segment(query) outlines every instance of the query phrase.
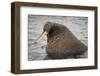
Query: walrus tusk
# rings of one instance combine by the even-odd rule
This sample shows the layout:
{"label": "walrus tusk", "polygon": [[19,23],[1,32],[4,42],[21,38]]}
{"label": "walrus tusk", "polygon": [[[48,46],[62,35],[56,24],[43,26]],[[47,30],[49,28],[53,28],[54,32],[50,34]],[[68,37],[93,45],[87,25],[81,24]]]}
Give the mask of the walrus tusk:
{"label": "walrus tusk", "polygon": [[40,35],[35,41],[35,42],[39,42],[46,34],[47,36],[47,32],[45,31],[44,33],[43,31],[41,35],[40,33]]}

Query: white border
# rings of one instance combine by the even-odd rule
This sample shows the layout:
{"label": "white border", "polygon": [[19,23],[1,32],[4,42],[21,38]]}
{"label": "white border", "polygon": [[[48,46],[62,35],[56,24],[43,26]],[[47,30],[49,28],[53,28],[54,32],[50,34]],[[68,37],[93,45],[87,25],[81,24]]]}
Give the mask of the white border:
{"label": "white border", "polygon": [[[35,69],[50,68],[68,67],[83,66],[94,65],[94,11],[79,10],[65,9],[46,8],[34,7],[21,7],[20,10],[20,15],[21,19],[20,24],[20,32],[21,30],[20,37],[20,45],[21,43],[20,48],[21,46],[20,51],[20,68],[21,70],[30,69]],[[29,14],[44,15],[56,15],[60,16],[58,15],[63,16],[81,16],[88,17],[88,58],[86,59],[72,59],[56,60],[48,60],[32,61],[28,61],[27,56],[28,58],[28,33],[27,33],[28,31],[27,26],[28,28],[27,24],[28,26],[28,19],[27,15]]]}

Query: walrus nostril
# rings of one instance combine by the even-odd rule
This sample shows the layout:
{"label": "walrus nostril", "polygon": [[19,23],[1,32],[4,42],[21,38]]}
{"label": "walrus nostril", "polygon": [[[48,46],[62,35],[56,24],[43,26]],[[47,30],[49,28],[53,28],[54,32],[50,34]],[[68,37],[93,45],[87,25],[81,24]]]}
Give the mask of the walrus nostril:
{"label": "walrus nostril", "polygon": [[76,58],[77,56],[78,55],[83,54],[86,50],[87,52],[86,48],[87,50],[87,46],[84,45],[80,40],[76,38],[70,30],[66,27],[64,25],[52,22],[47,22],[44,26],[45,31],[47,31],[48,32],[47,37],[47,42],[46,51],[49,57],[49,58],[56,59],[62,59],[70,57],[69,56],[73,57],[72,56]]}

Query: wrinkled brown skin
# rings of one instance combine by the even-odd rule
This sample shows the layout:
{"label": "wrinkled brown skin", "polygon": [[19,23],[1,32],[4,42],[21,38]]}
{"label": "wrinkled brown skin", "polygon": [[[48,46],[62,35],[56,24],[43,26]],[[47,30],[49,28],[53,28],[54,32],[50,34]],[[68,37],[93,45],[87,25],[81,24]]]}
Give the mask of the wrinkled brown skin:
{"label": "wrinkled brown skin", "polygon": [[48,32],[47,37],[47,44],[46,51],[48,55],[48,58],[55,59],[62,59],[70,57],[68,56],[73,56],[73,58],[77,58],[77,55],[79,55],[85,52],[86,50],[87,52],[87,46],[86,46],[79,40],[75,37],[71,31],[69,31],[69,29],[63,25],[56,23],[51,22],[47,22],[44,26],[44,31],[47,31]]}

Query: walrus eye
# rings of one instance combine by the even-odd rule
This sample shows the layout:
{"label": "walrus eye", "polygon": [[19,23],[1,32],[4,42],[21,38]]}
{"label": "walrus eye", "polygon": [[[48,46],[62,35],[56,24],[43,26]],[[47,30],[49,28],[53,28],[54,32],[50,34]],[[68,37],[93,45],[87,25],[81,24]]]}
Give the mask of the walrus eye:
{"label": "walrus eye", "polygon": [[48,33],[48,34],[52,34],[54,31],[54,29],[52,27],[49,32]]}
{"label": "walrus eye", "polygon": [[50,35],[54,34],[53,35],[55,34],[56,35],[60,33],[61,32],[59,28],[56,26],[52,26],[48,32],[49,36]]}

